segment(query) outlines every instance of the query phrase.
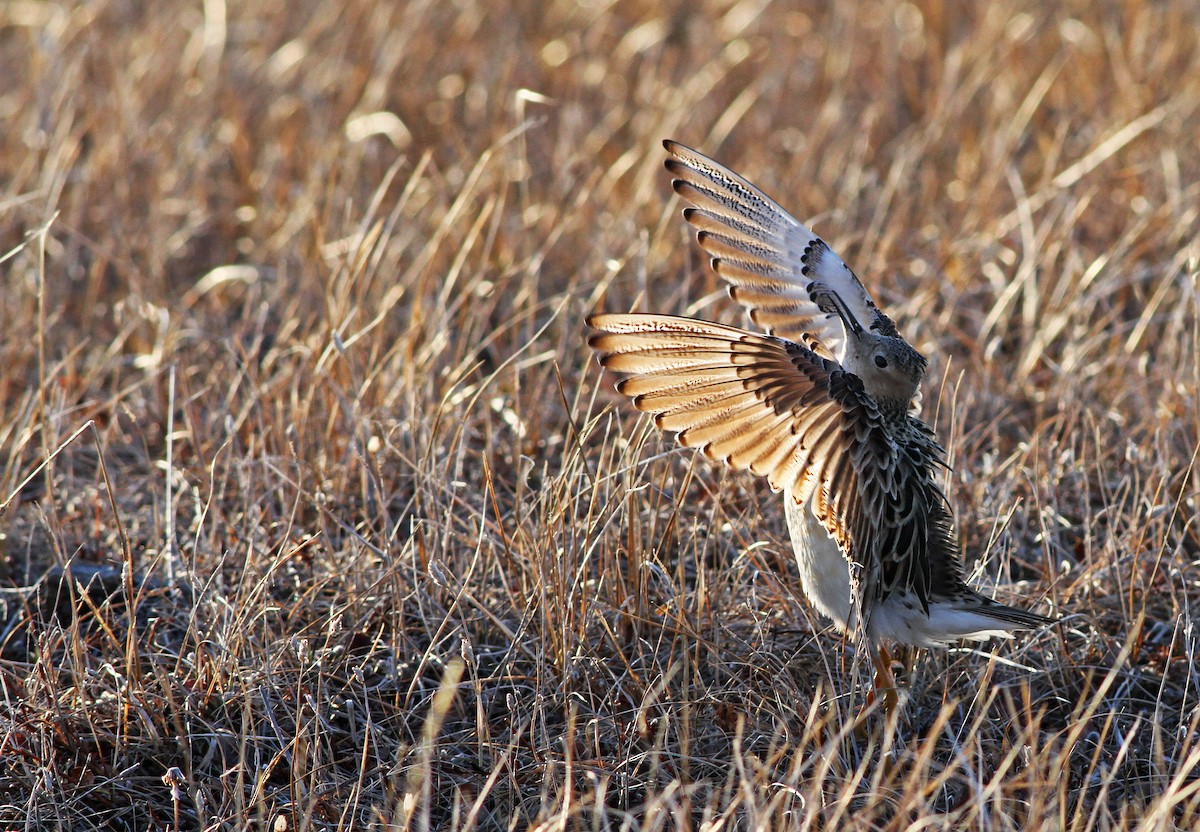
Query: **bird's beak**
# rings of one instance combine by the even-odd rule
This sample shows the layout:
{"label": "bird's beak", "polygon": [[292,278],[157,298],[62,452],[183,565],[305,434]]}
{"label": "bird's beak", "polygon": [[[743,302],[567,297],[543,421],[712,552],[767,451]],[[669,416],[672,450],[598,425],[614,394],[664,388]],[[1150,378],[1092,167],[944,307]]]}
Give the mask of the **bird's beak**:
{"label": "bird's beak", "polygon": [[861,335],[863,330],[861,325],[848,309],[840,296],[835,291],[829,291],[827,296],[833,307],[833,309],[842,321],[847,331],[852,333],[857,336]]}

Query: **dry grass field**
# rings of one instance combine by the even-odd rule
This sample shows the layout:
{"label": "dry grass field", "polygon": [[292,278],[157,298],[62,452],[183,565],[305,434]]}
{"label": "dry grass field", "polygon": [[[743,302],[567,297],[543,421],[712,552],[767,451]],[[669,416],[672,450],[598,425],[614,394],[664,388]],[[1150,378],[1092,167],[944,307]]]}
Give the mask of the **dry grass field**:
{"label": "dry grass field", "polygon": [[[650,0],[189,2],[15,0],[0,7],[0,456],[0,828],[18,830],[723,829],[1174,830],[1200,825],[1200,370],[1200,11],[1188,1],[1039,2]],[[662,167],[662,138],[679,139],[744,172],[832,242],[930,362],[924,412],[951,453],[950,491],[973,585],[1061,621],[1010,642],[917,655],[896,719],[851,730],[866,679],[851,678],[849,648],[803,600],[779,499],[762,482],[716,470],[658,433],[617,395],[582,341],[587,313],[639,309],[745,323],[694,244]]]}

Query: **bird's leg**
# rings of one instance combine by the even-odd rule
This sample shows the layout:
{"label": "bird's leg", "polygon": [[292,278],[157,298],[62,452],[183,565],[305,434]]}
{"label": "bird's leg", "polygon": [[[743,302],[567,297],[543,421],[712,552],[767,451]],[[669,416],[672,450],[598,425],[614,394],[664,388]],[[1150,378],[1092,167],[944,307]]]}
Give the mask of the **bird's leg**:
{"label": "bird's leg", "polygon": [[901,667],[901,684],[906,683],[914,671],[915,663],[919,648],[913,645],[900,645],[898,650],[893,655],[894,660],[900,663]]}
{"label": "bird's leg", "polygon": [[877,647],[869,644],[875,671],[872,688],[867,692],[864,704],[856,719],[855,735],[862,739],[867,735],[866,720],[871,707],[874,704],[877,692],[882,694],[885,718],[890,718],[898,708],[899,698],[891,668],[892,658],[885,646],[881,644]]}
{"label": "bird's leg", "polygon": [[[884,700],[884,713],[889,716],[894,713],[898,705],[898,695],[891,667],[892,658],[884,645],[880,644],[877,653],[873,657],[875,667],[874,688],[882,693]],[[873,700],[873,695],[868,699],[868,703]]]}

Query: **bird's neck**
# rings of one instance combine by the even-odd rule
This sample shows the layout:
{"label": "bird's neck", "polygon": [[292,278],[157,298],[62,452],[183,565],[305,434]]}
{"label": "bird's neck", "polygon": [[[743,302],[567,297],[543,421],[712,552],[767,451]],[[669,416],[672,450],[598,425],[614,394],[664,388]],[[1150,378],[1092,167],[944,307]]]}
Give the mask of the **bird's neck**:
{"label": "bird's neck", "polygon": [[878,397],[877,402],[882,417],[889,422],[901,422],[906,418],[909,408],[910,402],[890,397]]}

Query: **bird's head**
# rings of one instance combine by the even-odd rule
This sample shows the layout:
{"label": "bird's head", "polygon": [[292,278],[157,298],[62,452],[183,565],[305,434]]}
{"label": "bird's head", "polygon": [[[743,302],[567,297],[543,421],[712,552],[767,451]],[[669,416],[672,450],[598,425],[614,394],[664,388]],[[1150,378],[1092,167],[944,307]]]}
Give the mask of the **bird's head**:
{"label": "bird's head", "polygon": [[831,291],[829,299],[843,323],[846,333],[845,354],[842,363],[845,369],[861,378],[866,391],[878,400],[889,400],[899,403],[905,410],[917,392],[927,366],[927,360],[901,337],[883,334],[867,328],[855,318],[838,295]]}

